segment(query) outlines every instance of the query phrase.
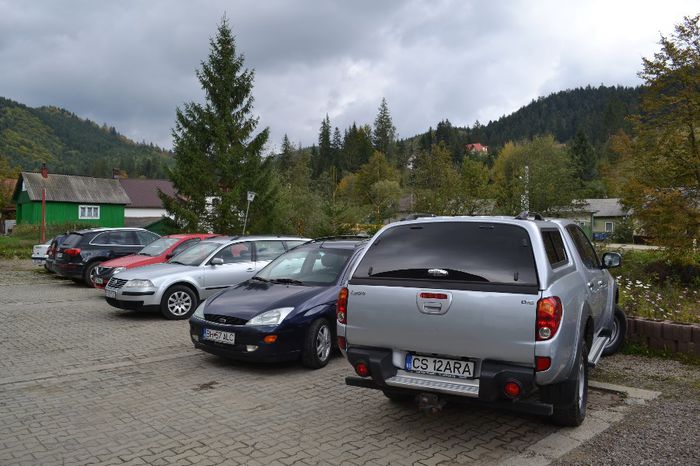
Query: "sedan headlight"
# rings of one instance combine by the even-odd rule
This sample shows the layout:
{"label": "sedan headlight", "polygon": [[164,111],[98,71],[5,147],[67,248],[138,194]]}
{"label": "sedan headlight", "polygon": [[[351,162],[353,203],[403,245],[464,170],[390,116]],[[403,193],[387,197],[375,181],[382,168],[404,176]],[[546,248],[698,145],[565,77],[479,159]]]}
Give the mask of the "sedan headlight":
{"label": "sedan headlight", "polygon": [[153,283],[149,280],[135,279],[134,280],[130,280],[123,286],[126,288],[150,288],[154,287]]}
{"label": "sedan headlight", "polygon": [[258,315],[252,319],[247,322],[246,325],[251,326],[276,325],[280,324],[289,314],[290,312],[294,310],[294,307],[285,307],[267,311]]}
{"label": "sedan headlight", "polygon": [[204,309],[206,301],[206,300],[200,303],[193,314],[193,316],[199,318],[203,320],[205,319],[204,314]]}
{"label": "sedan headlight", "polygon": [[126,267],[117,267],[113,269],[113,275],[114,275],[122,271],[126,270]]}

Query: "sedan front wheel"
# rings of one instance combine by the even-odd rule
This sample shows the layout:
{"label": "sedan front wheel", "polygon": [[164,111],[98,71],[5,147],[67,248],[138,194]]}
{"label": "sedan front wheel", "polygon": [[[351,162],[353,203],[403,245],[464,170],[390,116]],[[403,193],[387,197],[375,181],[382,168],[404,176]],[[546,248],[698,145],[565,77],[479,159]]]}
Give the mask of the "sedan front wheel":
{"label": "sedan front wheel", "polygon": [[180,320],[189,318],[194,312],[197,306],[197,298],[194,292],[189,287],[182,285],[176,285],[169,288],[164,294],[161,301],[161,313],[166,319],[173,320]]}
{"label": "sedan front wheel", "polygon": [[313,322],[307,331],[302,354],[302,362],[304,366],[314,369],[324,367],[329,361],[333,345],[332,332],[328,320],[324,318],[320,318]]}

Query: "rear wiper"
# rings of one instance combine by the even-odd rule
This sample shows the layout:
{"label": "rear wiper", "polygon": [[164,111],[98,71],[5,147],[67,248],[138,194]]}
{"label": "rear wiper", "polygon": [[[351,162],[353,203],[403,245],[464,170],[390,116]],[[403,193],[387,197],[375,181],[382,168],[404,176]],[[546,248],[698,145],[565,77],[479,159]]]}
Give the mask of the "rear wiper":
{"label": "rear wiper", "polygon": [[268,280],[273,283],[284,284],[290,284],[301,285],[305,284],[301,281],[295,279],[289,278],[278,278],[274,279]]}
{"label": "rear wiper", "polygon": [[253,280],[264,282],[267,283],[268,281],[270,281],[261,277],[255,276],[250,279]]}

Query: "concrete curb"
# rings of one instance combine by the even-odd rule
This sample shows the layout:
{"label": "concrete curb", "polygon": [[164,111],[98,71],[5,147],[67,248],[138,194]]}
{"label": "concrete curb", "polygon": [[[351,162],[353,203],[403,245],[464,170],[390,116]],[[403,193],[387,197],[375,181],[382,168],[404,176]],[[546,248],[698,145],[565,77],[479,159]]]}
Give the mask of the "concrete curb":
{"label": "concrete curb", "polygon": [[618,406],[604,411],[589,411],[582,425],[575,428],[562,428],[530,446],[523,452],[515,456],[505,459],[497,464],[504,466],[541,466],[548,465],[604,431],[624,418],[624,412],[629,409],[629,405],[643,404],[658,397],[662,393],[653,391],[593,381],[589,381],[589,388],[624,394],[626,405]]}

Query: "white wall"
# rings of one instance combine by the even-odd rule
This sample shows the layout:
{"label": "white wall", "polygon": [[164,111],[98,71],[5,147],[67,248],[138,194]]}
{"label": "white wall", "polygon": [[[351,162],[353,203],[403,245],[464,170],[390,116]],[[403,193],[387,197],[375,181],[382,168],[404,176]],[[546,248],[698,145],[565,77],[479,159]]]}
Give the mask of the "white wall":
{"label": "white wall", "polygon": [[156,217],[167,216],[167,211],[162,208],[133,208],[126,206],[125,209],[125,218],[135,218],[152,217]]}

